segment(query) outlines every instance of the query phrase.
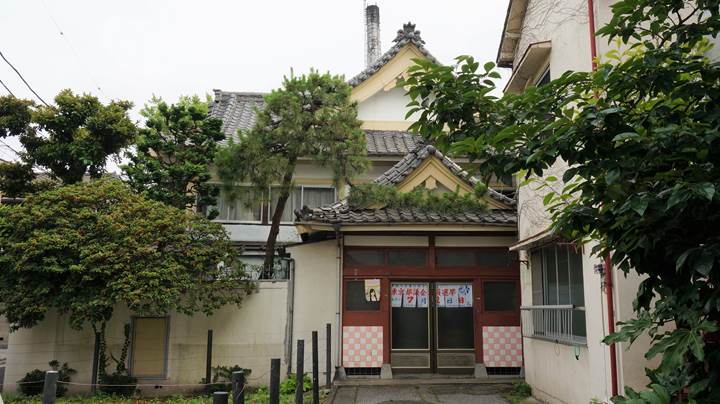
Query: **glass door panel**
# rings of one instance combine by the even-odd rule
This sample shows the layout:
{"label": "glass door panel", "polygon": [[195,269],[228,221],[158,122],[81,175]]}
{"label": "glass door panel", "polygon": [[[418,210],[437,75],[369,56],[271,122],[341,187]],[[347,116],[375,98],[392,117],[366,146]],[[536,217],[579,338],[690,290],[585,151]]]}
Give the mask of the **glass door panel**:
{"label": "glass door panel", "polygon": [[437,283],[436,288],[436,336],[438,349],[473,349],[474,345],[473,296],[472,283]]}

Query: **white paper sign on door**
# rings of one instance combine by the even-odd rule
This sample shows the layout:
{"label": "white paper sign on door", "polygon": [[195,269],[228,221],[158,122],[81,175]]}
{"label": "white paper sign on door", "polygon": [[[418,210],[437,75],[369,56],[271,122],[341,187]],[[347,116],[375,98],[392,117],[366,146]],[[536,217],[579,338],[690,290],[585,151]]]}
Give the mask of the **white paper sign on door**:
{"label": "white paper sign on door", "polygon": [[472,307],[472,284],[437,284],[436,294],[438,307],[456,308],[459,307]]}

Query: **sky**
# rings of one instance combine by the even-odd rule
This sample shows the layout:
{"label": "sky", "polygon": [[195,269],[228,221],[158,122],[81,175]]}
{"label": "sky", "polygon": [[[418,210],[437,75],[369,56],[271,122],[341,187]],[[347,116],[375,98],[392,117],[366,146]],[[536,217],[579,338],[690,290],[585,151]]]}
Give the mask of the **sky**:
{"label": "sky", "polygon": [[[363,0],[265,0],[259,1],[225,0],[1,0],[0,5],[0,51],[22,74],[39,95],[48,102],[62,89],[69,88],[76,92],[91,93],[106,102],[112,99],[131,100],[135,106],[130,116],[140,122],[139,110],[154,94],[173,102],[181,95],[212,94],[213,89],[266,92],[281,85],[282,77],[290,72],[303,73],[311,68],[352,77],[364,68],[364,25]],[[380,6],[382,52],[388,49],[403,23],[410,21],[416,24],[429,51],[443,63],[450,64],[457,55],[471,55],[481,62],[495,60],[508,0],[380,0],[367,2]],[[32,94],[12,69],[0,59],[0,78],[18,98],[33,98]],[[14,159],[14,153],[0,143],[0,159]],[[6,143],[18,150],[19,145],[16,139],[5,139]],[[500,88],[510,73],[505,70]],[[0,95],[8,94],[0,86]]]}

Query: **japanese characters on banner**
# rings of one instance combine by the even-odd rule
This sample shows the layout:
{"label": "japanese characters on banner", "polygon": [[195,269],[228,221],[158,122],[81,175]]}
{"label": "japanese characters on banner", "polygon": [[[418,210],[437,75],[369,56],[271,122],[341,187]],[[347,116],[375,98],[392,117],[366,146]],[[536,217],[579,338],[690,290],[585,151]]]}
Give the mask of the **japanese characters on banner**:
{"label": "japanese characters on banner", "polygon": [[422,308],[428,307],[429,301],[429,287],[427,283],[393,283],[391,286],[391,306],[394,307]]}
{"label": "japanese characters on banner", "polygon": [[472,284],[446,284],[438,283],[436,286],[436,305],[439,307],[455,308],[460,307],[472,307],[473,300],[472,291]]}

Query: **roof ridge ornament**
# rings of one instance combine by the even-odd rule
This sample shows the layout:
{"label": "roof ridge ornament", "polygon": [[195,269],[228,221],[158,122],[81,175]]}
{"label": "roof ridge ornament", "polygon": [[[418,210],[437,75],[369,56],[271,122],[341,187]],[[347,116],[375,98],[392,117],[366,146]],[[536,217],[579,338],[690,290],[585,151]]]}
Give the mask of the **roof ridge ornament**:
{"label": "roof ridge ornament", "polygon": [[403,41],[414,42],[414,43],[425,44],[425,41],[420,37],[421,32],[415,29],[417,25],[410,22],[403,24],[402,29],[398,30],[397,35],[393,42],[399,43]]}

